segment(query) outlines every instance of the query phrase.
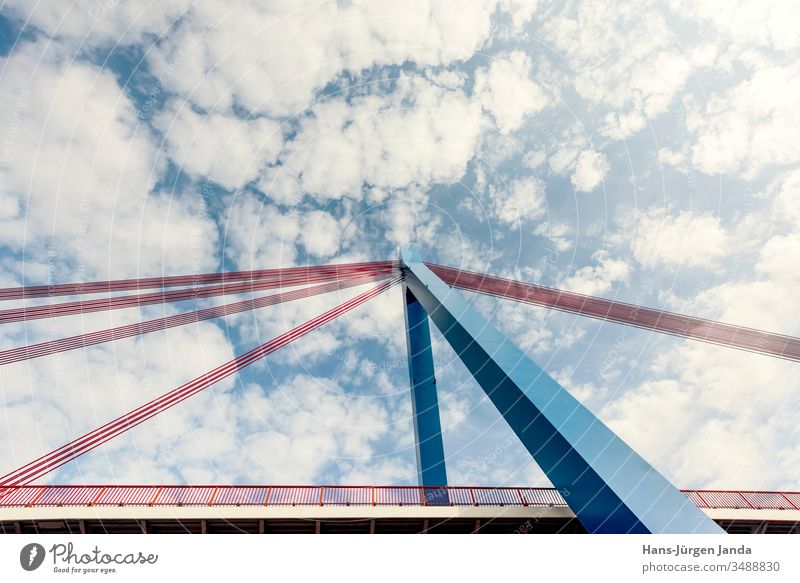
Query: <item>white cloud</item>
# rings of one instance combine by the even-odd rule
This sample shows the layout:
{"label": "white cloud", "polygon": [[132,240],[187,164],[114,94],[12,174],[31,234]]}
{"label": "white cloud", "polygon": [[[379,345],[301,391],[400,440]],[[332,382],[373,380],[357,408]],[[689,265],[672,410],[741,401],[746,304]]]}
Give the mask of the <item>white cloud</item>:
{"label": "white cloud", "polygon": [[760,257],[756,267],[758,271],[780,281],[800,281],[800,275],[797,270],[792,268],[796,260],[800,255],[800,230],[786,235],[776,235],[769,240],[761,250]]}
{"label": "white cloud", "polygon": [[[67,437],[76,437],[172,389],[231,358],[231,349],[220,328],[211,323],[204,323],[194,326],[181,327],[139,337],[69,352],[56,356],[17,363],[0,367],[0,383],[4,416],[25,420],[28,425],[10,424],[3,441],[14,444],[14,449],[1,452],[0,466],[7,468],[16,467],[64,443]],[[137,433],[139,442],[157,439],[148,430]],[[226,379],[209,391],[223,391],[231,387],[231,381]],[[111,443],[109,447],[122,447],[125,443]],[[177,424],[172,430],[179,432],[182,428]],[[191,358],[186,358],[187,350],[191,351]]]}
{"label": "white cloud", "polygon": [[469,400],[465,398],[458,398],[456,395],[449,398],[440,400],[440,410],[441,424],[443,432],[448,432],[452,431],[459,425],[465,422],[470,412],[471,404]]}
{"label": "white cloud", "polygon": [[796,106],[800,98],[800,64],[785,66],[770,66],[757,71],[748,79],[729,91],[713,96],[704,107],[690,101],[688,107],[687,126],[693,136],[691,151],[694,167],[707,174],[720,173],[739,174],[746,178],[753,178],[769,165],[797,163],[800,159],[800,146],[792,130],[800,125],[800,112]]}
{"label": "white cloud", "polygon": [[[693,425],[696,421],[693,411],[695,392],[678,381],[669,379],[646,382],[632,391],[611,402],[600,412],[600,416],[608,422],[609,426],[638,451],[650,462],[660,466],[659,461],[682,440],[688,439]],[[684,482],[679,485],[683,486],[688,482]]]}
{"label": "white cloud", "polygon": [[546,202],[544,191],[544,186],[541,180],[535,177],[515,179],[508,184],[498,187],[490,186],[489,193],[493,215],[503,223],[509,224],[538,219],[544,215]]}
{"label": "white cloud", "polygon": [[[659,354],[660,367],[652,371],[651,376],[664,378],[643,383],[608,405],[600,415],[647,459],[682,487],[739,488],[790,487],[795,482],[798,447],[792,436],[796,428],[797,389],[800,378],[794,364],[723,348],[685,341]],[[725,303],[725,296],[716,294],[716,302]]]}
{"label": "white cloud", "polygon": [[293,267],[297,259],[296,245],[301,234],[301,223],[299,213],[285,212],[270,203],[259,203],[256,198],[246,194],[241,194],[234,197],[231,202],[225,226],[226,255],[233,260],[240,269],[257,269],[265,266],[276,267]]}
{"label": "white cloud", "polygon": [[32,3],[25,0],[8,0],[4,6],[17,17],[43,30],[49,35],[74,42],[82,41],[91,46],[114,44],[118,43],[123,45],[142,42],[147,34],[161,34],[191,6],[190,0],[172,0],[160,2],[157,10],[153,9],[152,3],[148,0],[109,1],[87,0],[73,0],[66,11],[64,5],[57,3]]}
{"label": "white cloud", "polygon": [[778,186],[779,192],[777,200],[779,209],[784,215],[793,225],[795,229],[800,229],[800,169],[795,169],[787,174]]}
{"label": "white cloud", "polygon": [[604,179],[609,169],[609,164],[604,154],[591,150],[584,150],[578,155],[575,168],[572,174],[571,179],[574,188],[579,191],[590,192],[596,188]]}
{"label": "white cloud", "polygon": [[366,464],[357,464],[353,463],[343,464],[343,474],[339,483],[356,485],[373,484],[385,484],[390,485],[399,483],[405,485],[409,483],[415,484],[417,480],[417,470],[414,465],[406,461],[394,459],[382,459]]}
{"label": "white cloud", "polygon": [[[716,216],[650,208],[609,236],[615,254],[600,252],[561,282],[570,289],[604,296],[618,284],[637,285],[635,264],[650,268],[695,266],[723,273],[731,244],[740,244],[736,275],[689,300],[686,312],[797,335],[800,323],[796,299],[800,185],[796,139],[799,68],[790,59],[798,44],[792,3],[737,2],[732,17],[716,3],[672,2],[673,15],[646,3],[622,7],[609,1],[548,8],[547,19],[532,23],[538,2],[500,1],[474,2],[455,10],[446,2],[210,3],[75,2],[71,9],[13,1],[8,7],[13,17],[30,18],[41,41],[22,40],[0,64],[0,239],[13,252],[0,259],[0,281],[17,284],[23,268],[28,281],[112,274],[123,276],[215,269],[221,252],[230,265],[241,269],[296,265],[304,252],[321,258],[366,259],[397,243],[437,249],[439,261],[481,271],[510,273],[501,236],[488,241],[471,227],[493,220],[504,226],[528,221],[521,233],[548,236],[559,253],[600,237],[603,223],[589,216],[589,229],[567,222],[559,204],[544,224],[544,182],[519,174],[518,166],[570,178],[575,189],[590,192],[610,173],[607,140],[629,139],[672,106],[696,71],[709,101],[684,100],[688,134],[635,150],[649,168],[654,150],[667,165],[752,178],[777,163],[790,168],[758,196],[775,196],[774,212],[725,213],[725,225]],[[276,380],[276,388],[218,386],[85,459],[79,466],[94,481],[114,481],[414,481],[407,384],[396,371],[370,369],[405,359],[398,288],[270,358],[255,372]],[[789,486],[796,477],[800,451],[795,442],[798,379],[795,365],[686,341],[641,362],[643,380],[603,410],[614,428],[681,485]],[[4,464],[21,463],[72,435],[216,365],[233,350],[221,328],[210,324],[0,369],[9,443]],[[582,340],[574,317],[479,297],[475,303],[539,358]],[[242,347],[261,341],[361,291],[350,291],[227,319]],[[503,431],[471,426],[486,400],[458,389],[458,398],[443,401],[443,415],[467,460]],[[0,341],[6,346],[134,321],[133,310],[9,328]],[[531,478],[529,455],[510,446],[479,473],[459,472],[458,451],[454,474],[486,483]],[[85,62],[117,43],[147,57],[148,74],[134,73],[135,92],[120,87],[123,64],[105,70]],[[208,179],[237,192],[203,200],[196,185],[171,194],[157,188],[169,175],[167,159],[198,181]],[[468,174],[477,147],[478,192],[490,194],[484,209],[458,198]],[[523,42],[529,29],[564,59],[537,54]],[[547,261],[521,272],[551,278],[559,254],[546,249]],[[542,135],[533,140],[519,130],[528,119]],[[575,380],[579,395],[598,395],[591,384]],[[556,95],[568,97],[570,111],[554,111]],[[341,395],[344,387],[367,392],[369,399]],[[604,378],[623,378],[629,358]],[[700,34],[682,29],[675,20],[692,20]],[[304,370],[309,372],[283,379],[280,369]],[[264,196],[235,190],[254,183]],[[205,201],[223,216],[215,226]],[[385,362],[367,350],[387,348]],[[224,236],[225,249],[216,250],[218,227]],[[152,119],[165,137],[160,151]],[[474,88],[470,86],[471,65],[478,61]],[[60,405],[68,400],[80,403],[74,412]],[[620,250],[630,243],[632,257],[623,259]],[[382,456],[381,441],[397,456]],[[503,424],[494,409],[488,423]],[[73,464],[59,478],[76,476]]]}
{"label": "white cloud", "polygon": [[230,483],[249,481],[260,483],[321,483],[330,468],[349,472],[356,478],[378,468],[390,475],[405,468],[399,460],[375,457],[377,442],[387,434],[391,418],[385,403],[374,399],[361,399],[346,395],[332,379],[302,375],[292,376],[279,386],[267,388],[251,383],[237,393],[215,389],[194,397],[150,421],[146,431],[135,429],[79,460],[86,481],[113,483],[147,482]]}
{"label": "white cloud", "polygon": [[665,112],[672,101],[685,84],[692,71],[692,66],[682,52],[674,48],[677,39],[665,20],[665,15],[650,2],[642,2],[623,7],[609,0],[599,2],[581,3],[576,10],[570,5],[547,20],[542,27],[542,35],[566,60],[576,90],[587,102],[605,106],[613,110],[605,116],[601,132],[612,139],[627,139],[644,127],[648,118],[653,118]]}
{"label": "white cloud", "polygon": [[[403,299],[400,285],[392,289],[371,300],[361,309],[353,311],[336,323],[343,325],[343,332],[340,336],[348,342],[359,340],[365,340],[372,346],[381,346],[385,348],[386,363],[398,365],[398,358],[405,367],[406,351],[405,339],[402,328],[403,318]],[[401,386],[400,390],[404,391],[405,386]]]}
{"label": "white cloud", "polygon": [[493,300],[478,296],[473,299],[473,307],[477,308],[487,320],[494,324],[517,343],[521,348],[541,353],[546,353],[551,350],[556,342],[560,342],[561,338],[556,338],[552,330],[543,325],[551,315],[546,311],[524,304],[499,300]]}
{"label": "white cloud", "polygon": [[525,25],[529,22],[539,6],[538,0],[501,0],[500,8],[511,16],[511,33],[518,34],[524,30]]}
{"label": "white cloud", "polygon": [[533,228],[532,233],[539,236],[546,237],[551,241],[555,248],[554,250],[545,247],[545,254],[540,263],[540,271],[549,266],[552,267],[554,263],[558,261],[558,252],[563,252],[572,248],[575,240],[575,234],[570,226],[566,223],[541,222]]}
{"label": "white cloud", "polygon": [[[333,2],[303,6],[288,4],[269,6],[252,3],[204,3],[195,5],[173,33],[166,37],[147,55],[155,73],[168,87],[203,107],[226,108],[236,104],[248,110],[289,117],[312,105],[314,94],[344,70],[357,72],[374,64],[392,64],[413,61],[420,65],[444,65],[468,58],[486,42],[491,31],[491,15],[496,5],[495,1],[472,2],[456,11],[447,2],[395,1],[378,3],[358,0],[346,4]],[[180,68],[180,74],[173,74],[176,67]]]}
{"label": "white cloud", "polygon": [[362,399],[346,396],[340,387],[329,379],[297,375],[267,396],[258,395],[259,387],[250,388],[248,415],[255,424],[268,428],[253,433],[246,438],[244,446],[258,467],[258,473],[266,476],[265,483],[274,483],[286,480],[297,483],[313,483],[326,464],[372,457],[374,450],[374,442],[388,431],[388,413],[384,407],[373,399]]}
{"label": "white cloud", "polygon": [[669,214],[663,209],[654,207],[638,215],[631,244],[635,259],[647,268],[659,265],[714,268],[729,251],[729,236],[716,217],[706,214],[695,214],[684,212]]}
{"label": "white cloud", "polygon": [[520,128],[526,116],[540,111],[550,104],[550,99],[539,85],[530,79],[531,67],[531,58],[519,50],[507,54],[494,57],[488,69],[480,69],[476,72],[475,93],[484,109],[491,114],[500,131],[505,135]]}
{"label": "white cloud", "polygon": [[571,184],[577,191],[590,192],[602,183],[610,169],[610,165],[604,153],[596,150],[590,139],[585,127],[579,123],[573,123],[568,127],[561,131],[559,137],[548,144],[548,153],[535,156],[540,160],[546,156],[548,169],[556,174],[570,177]]}
{"label": "white cloud", "polygon": [[22,45],[3,61],[0,99],[11,106],[0,109],[0,132],[4,133],[2,157],[7,167],[2,170],[0,189],[3,211],[0,221],[0,244],[29,248],[29,260],[44,260],[48,243],[59,259],[52,267],[58,271],[67,260],[73,263],[71,278],[103,275],[157,274],[163,269],[180,272],[193,271],[214,264],[215,228],[207,216],[200,197],[190,192],[152,192],[164,169],[147,129],[139,124],[135,106],[117,84],[112,73],[81,62],[64,62],[55,55],[55,47],[41,41]]}
{"label": "white cloud", "polygon": [[609,257],[608,252],[601,250],[592,254],[592,259],[597,262],[597,266],[587,266],[579,269],[565,281],[565,286],[568,290],[589,295],[601,295],[611,290],[614,284],[620,282],[624,283],[628,281],[630,274],[630,268],[627,262]]}
{"label": "white cloud", "polygon": [[308,252],[314,255],[322,257],[327,257],[333,255],[340,247],[341,236],[339,224],[333,216],[323,211],[311,211],[303,215],[303,226],[300,235],[300,240]]}
{"label": "white cloud", "polygon": [[[386,228],[384,237],[396,247],[411,245],[424,248],[433,246],[437,237],[441,235],[442,220],[440,216],[442,209],[429,199],[424,191],[416,187],[412,187],[407,189],[397,190],[383,202],[385,206],[385,211],[381,213],[381,219]],[[356,231],[353,235],[360,236],[360,232]]]}
{"label": "white cloud", "polygon": [[673,166],[682,171],[686,171],[687,161],[687,153],[686,149],[671,150],[667,148],[661,148],[658,152],[658,161],[662,164]]}
{"label": "white cloud", "polygon": [[706,0],[699,2],[688,0],[670,0],[670,7],[675,14],[686,21],[705,21],[711,23],[724,38],[735,46],[737,50],[751,50],[755,46],[762,46],[772,49],[787,51],[800,47],[800,38],[794,25],[800,18],[800,8],[797,3],[791,0]]}
{"label": "white cloud", "polygon": [[241,187],[256,178],[266,165],[275,161],[283,143],[280,124],[264,118],[243,120],[237,117],[210,112],[198,113],[187,104],[174,102],[158,115],[155,125],[164,132],[165,150],[176,166],[196,178],[207,178],[231,190]]}
{"label": "white cloud", "polygon": [[262,184],[291,178],[297,181],[300,191],[312,195],[321,201],[346,196],[362,198],[362,186],[365,181],[378,188],[395,189],[416,185],[424,187],[437,183],[451,183],[462,177],[472,156],[484,123],[479,107],[461,91],[442,89],[421,77],[402,74],[397,81],[397,89],[385,96],[366,96],[353,99],[349,104],[342,99],[332,99],[315,105],[310,116],[303,118],[297,136],[287,144],[281,157],[282,165],[269,171]]}
{"label": "white cloud", "polygon": [[[234,391],[233,377],[223,381],[96,450],[68,467],[56,479],[79,475],[83,480],[107,483],[156,482],[218,482],[311,483],[325,481],[324,473],[334,467],[356,479],[374,470],[399,479],[414,478],[403,474],[407,464],[398,458],[374,458],[376,444],[402,420],[390,415],[391,394],[384,389],[371,398],[350,395],[330,377],[308,373],[277,381],[277,387],[252,385]],[[209,322],[39,360],[2,367],[0,372],[6,440],[15,446],[2,451],[0,466],[13,468],[64,442],[64,436],[77,436],[231,358],[231,349],[220,328]],[[334,326],[344,328],[352,346],[360,337],[382,342],[392,335],[403,350],[401,335],[393,334],[402,318],[401,301],[396,294],[364,313],[356,312]],[[324,334],[316,332],[266,359],[270,363],[299,360],[309,367],[308,347],[315,355],[322,350],[317,343]],[[407,432],[404,438],[394,439],[388,455],[408,455],[412,432]],[[268,313],[267,319],[283,320],[287,313]],[[304,312],[320,312],[316,306],[304,303]],[[263,379],[275,379],[261,363]],[[341,301],[329,296],[326,303]],[[363,376],[363,368],[353,372]],[[299,362],[293,370],[302,370]]]}
{"label": "white cloud", "polygon": [[[690,341],[677,341],[655,355],[648,365],[647,380],[607,406],[602,414],[625,439],[681,485],[714,488],[791,488],[796,479],[800,448],[795,438],[800,376],[796,363]],[[789,220],[778,224],[778,232],[769,233],[763,226],[770,224],[771,212],[747,214],[732,231],[750,230],[749,222],[755,221],[767,235],[765,243],[758,242],[753,276],[722,282],[690,298],[683,312],[729,323],[796,336],[800,333],[800,311],[795,298],[799,275],[795,266],[800,249],[800,234],[791,212],[795,178],[791,171],[771,188]],[[658,250],[660,242],[641,249],[652,263],[685,264],[694,247],[712,251],[711,256],[689,261],[693,264],[720,261],[728,236],[719,226],[717,219],[707,216],[676,215],[659,222],[657,212],[650,212],[644,222],[656,220],[647,230],[653,232],[663,226],[661,238],[672,243],[666,256]]]}

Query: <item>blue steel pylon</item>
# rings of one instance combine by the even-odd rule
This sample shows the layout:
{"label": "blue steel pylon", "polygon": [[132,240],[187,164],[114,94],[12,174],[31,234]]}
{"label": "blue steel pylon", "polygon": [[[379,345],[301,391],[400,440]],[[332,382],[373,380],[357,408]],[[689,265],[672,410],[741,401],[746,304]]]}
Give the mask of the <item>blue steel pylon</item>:
{"label": "blue steel pylon", "polygon": [[447,486],[446,466],[441,429],[435,373],[427,312],[404,283],[403,288],[408,359],[419,484],[423,486],[427,505],[449,505],[449,496],[447,490],[439,487]]}
{"label": "blue steel pylon", "polygon": [[485,319],[458,294],[425,266],[416,251],[404,249],[401,253],[404,275],[407,333],[420,480],[422,486],[446,485],[430,483],[426,468],[439,470],[444,478],[445,467],[427,320],[429,316],[551,482],[559,491],[589,533],[725,533],[722,529],[654,468]]}

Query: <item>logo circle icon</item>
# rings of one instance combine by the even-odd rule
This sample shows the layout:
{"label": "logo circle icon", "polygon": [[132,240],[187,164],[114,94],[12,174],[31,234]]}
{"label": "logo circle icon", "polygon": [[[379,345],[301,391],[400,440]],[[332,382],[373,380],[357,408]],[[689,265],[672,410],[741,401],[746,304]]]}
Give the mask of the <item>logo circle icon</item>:
{"label": "logo circle icon", "polygon": [[37,543],[29,543],[23,547],[20,553],[20,563],[23,569],[27,571],[33,571],[40,567],[45,558],[45,550],[43,546]]}

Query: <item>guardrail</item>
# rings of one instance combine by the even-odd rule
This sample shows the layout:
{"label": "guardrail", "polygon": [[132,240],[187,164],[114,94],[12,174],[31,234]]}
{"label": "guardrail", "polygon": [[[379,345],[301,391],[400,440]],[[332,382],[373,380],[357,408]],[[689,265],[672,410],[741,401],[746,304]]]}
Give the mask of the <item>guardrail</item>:
{"label": "guardrail", "polygon": [[[301,486],[279,485],[242,486],[184,485],[31,485],[0,489],[0,507],[137,506],[437,506],[445,505],[467,507],[471,506],[568,507],[564,499],[554,488],[449,486],[443,487],[393,486]],[[696,490],[683,490],[685,494],[700,508],[717,509],[800,510],[800,492]]]}
{"label": "guardrail", "polygon": [[780,491],[764,491],[744,490],[740,491],[722,490],[686,490],[682,491],[700,508],[715,509],[746,509],[769,510],[800,510],[800,492]]}

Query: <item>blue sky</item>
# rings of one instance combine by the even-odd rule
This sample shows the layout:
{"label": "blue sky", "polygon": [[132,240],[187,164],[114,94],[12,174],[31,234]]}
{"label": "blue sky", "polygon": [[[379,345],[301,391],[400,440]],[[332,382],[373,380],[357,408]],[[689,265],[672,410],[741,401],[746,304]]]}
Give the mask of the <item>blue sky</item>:
{"label": "blue sky", "polygon": [[[7,0],[0,11],[0,286],[393,258],[399,245],[413,244],[430,261],[795,335],[800,335],[796,259],[800,251],[800,149],[795,138],[800,100],[798,9],[790,2],[521,2],[509,0],[463,3],[261,2],[125,2],[96,0],[42,5]],[[396,288],[368,305],[56,473],[59,482],[416,483],[400,292]],[[476,296],[474,303],[549,372],[678,485],[686,487],[798,488],[798,372],[795,364]],[[0,368],[4,468],[16,467],[349,297],[354,291]],[[438,334],[435,343],[450,482],[462,484],[545,484],[541,474]],[[187,308],[177,305],[4,326],[2,348],[118,325]]]}

